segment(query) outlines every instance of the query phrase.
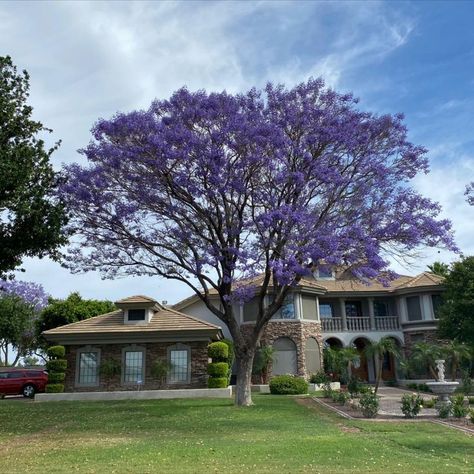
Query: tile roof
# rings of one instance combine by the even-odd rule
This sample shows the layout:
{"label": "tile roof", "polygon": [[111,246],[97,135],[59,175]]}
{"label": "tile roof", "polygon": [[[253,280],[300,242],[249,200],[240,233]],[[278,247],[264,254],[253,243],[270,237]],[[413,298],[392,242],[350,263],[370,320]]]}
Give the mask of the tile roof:
{"label": "tile roof", "polygon": [[116,304],[137,303],[157,303],[157,301],[153,298],[141,295],[135,295],[133,296],[127,297],[116,302]]}
{"label": "tile roof", "polygon": [[45,331],[43,334],[47,335],[69,335],[89,334],[128,333],[153,333],[203,330],[214,331],[220,330],[220,327],[215,325],[184,314],[169,308],[159,308],[154,314],[150,322],[145,324],[125,324],[123,310],[118,310],[81,321],[69,324]]}

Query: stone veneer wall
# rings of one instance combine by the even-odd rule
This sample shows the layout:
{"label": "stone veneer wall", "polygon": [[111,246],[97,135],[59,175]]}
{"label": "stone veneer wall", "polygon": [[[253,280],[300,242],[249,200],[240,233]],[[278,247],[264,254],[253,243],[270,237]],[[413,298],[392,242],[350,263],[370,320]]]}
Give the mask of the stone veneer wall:
{"label": "stone veneer wall", "polygon": [[[145,347],[145,378],[144,383],[140,385],[140,389],[146,390],[163,389],[196,388],[203,388],[207,387],[207,367],[208,363],[207,348],[208,342],[203,341],[201,342],[184,342],[182,343],[190,347],[191,367],[191,378],[190,383],[186,384],[181,383],[177,384],[167,384],[166,381],[162,384],[151,377],[151,369],[152,365],[156,359],[167,360],[167,348],[176,344],[174,343],[150,343],[136,344],[140,347]],[[83,345],[72,345],[66,346],[66,356],[68,363],[68,367],[66,372],[65,387],[66,392],[112,391],[137,390],[137,385],[121,384],[121,374],[110,380],[104,380],[99,376],[99,386],[89,387],[75,387],[76,367],[76,354],[77,350],[86,346],[86,344]],[[101,349],[101,360],[112,358],[122,362],[122,349],[126,347],[130,347],[131,344],[92,344],[91,347]]]}
{"label": "stone veneer wall", "polygon": [[[286,337],[290,339],[295,343],[297,350],[297,367],[298,375],[308,378],[311,374],[306,371],[306,359],[305,354],[306,342],[308,338],[313,337],[319,343],[321,366],[323,363],[323,339],[321,331],[321,326],[320,322],[310,321],[292,320],[290,321],[270,321],[267,326],[260,340],[261,345],[272,345],[279,337]],[[240,327],[243,333],[250,333],[253,328],[253,324],[246,324]]]}
{"label": "stone veneer wall", "polygon": [[[404,348],[405,356],[410,357],[414,344],[421,342],[431,343],[435,344],[439,344],[444,342],[446,342],[439,338],[436,330],[425,330],[421,329],[418,331],[408,332],[404,332],[404,343],[405,341]],[[417,336],[421,334],[423,335],[423,341],[415,340],[411,336]]]}

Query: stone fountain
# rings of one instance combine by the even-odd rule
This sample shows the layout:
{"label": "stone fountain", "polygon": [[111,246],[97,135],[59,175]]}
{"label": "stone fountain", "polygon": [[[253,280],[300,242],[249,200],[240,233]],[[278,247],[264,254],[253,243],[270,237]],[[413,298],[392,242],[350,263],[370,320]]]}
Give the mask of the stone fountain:
{"label": "stone fountain", "polygon": [[445,361],[440,359],[435,361],[438,374],[438,381],[432,382],[427,382],[426,384],[438,397],[438,401],[437,405],[446,404],[450,403],[449,395],[453,393],[458,386],[459,382],[452,381],[450,382],[445,380],[445,369],[444,365]]}

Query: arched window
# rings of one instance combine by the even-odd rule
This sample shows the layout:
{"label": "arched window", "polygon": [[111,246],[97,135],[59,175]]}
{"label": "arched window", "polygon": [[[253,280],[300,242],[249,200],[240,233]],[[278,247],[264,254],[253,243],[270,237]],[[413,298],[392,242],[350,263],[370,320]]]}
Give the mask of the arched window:
{"label": "arched window", "polygon": [[272,375],[291,374],[297,374],[297,355],[295,343],[289,338],[285,337],[281,337],[273,343],[273,347],[275,350],[272,371]]}
{"label": "arched window", "polygon": [[312,374],[318,372],[321,368],[320,347],[316,339],[312,337],[307,339],[306,344],[305,356],[306,362],[306,369],[307,373]]}

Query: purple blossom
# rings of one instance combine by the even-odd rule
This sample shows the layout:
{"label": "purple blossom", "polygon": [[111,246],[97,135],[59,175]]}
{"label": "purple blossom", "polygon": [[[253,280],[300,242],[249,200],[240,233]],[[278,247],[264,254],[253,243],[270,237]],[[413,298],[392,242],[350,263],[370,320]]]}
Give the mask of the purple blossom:
{"label": "purple blossom", "polygon": [[20,298],[26,303],[32,306],[36,312],[41,311],[48,303],[48,296],[41,285],[31,282],[27,282],[15,280],[0,280],[0,294],[16,296]]}

